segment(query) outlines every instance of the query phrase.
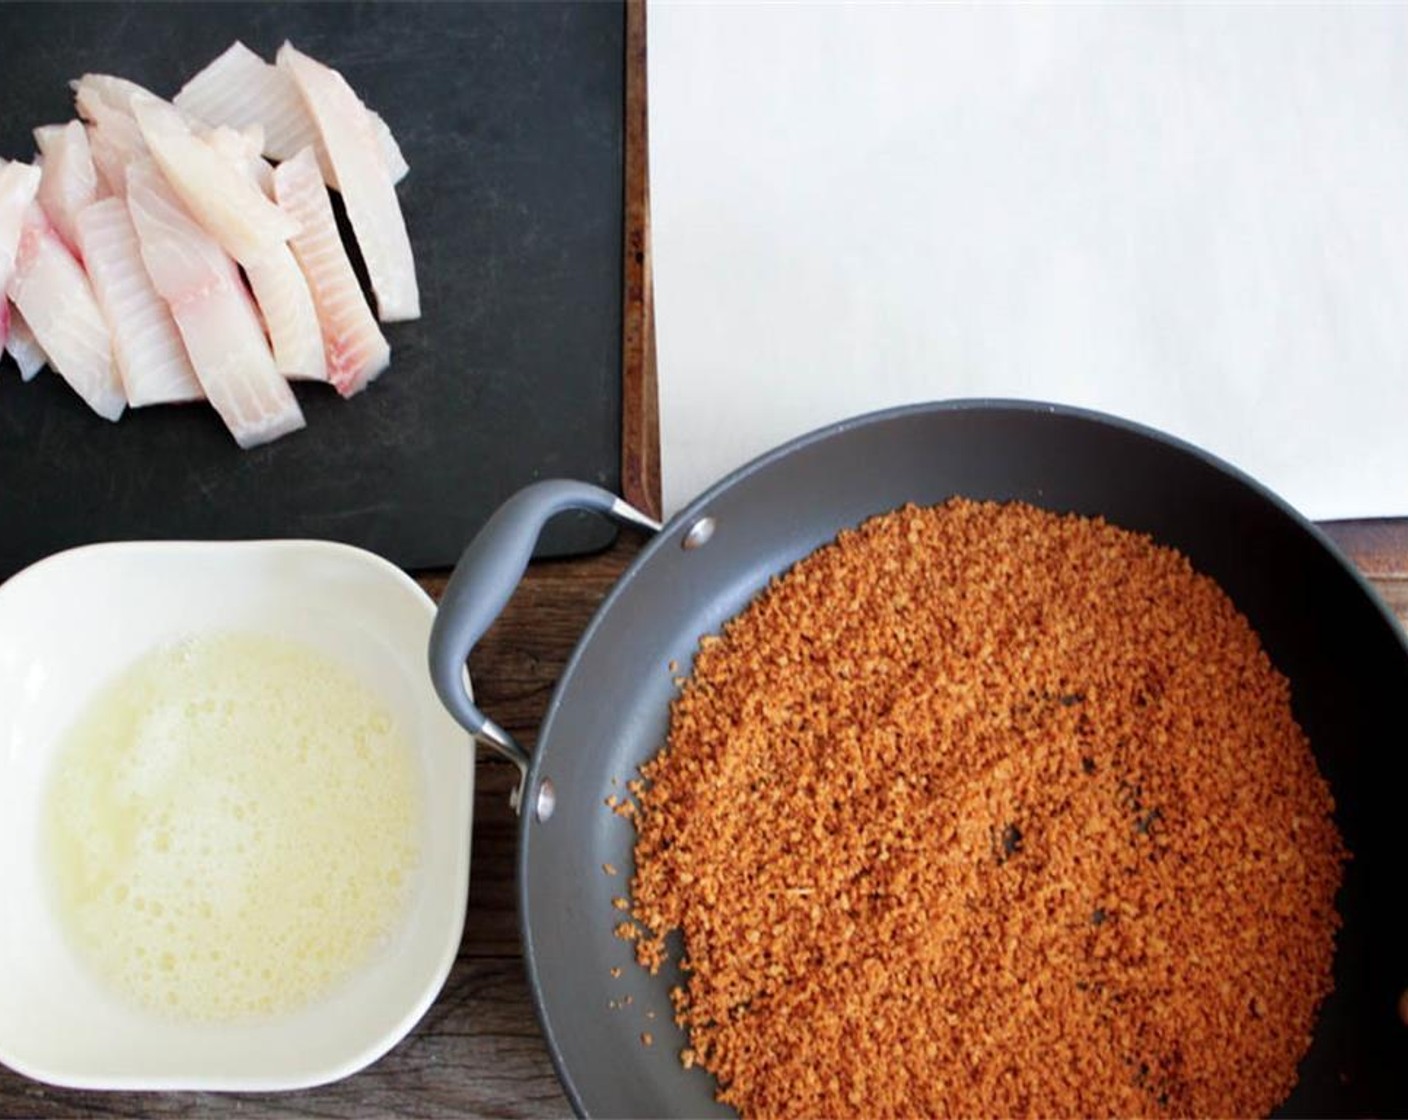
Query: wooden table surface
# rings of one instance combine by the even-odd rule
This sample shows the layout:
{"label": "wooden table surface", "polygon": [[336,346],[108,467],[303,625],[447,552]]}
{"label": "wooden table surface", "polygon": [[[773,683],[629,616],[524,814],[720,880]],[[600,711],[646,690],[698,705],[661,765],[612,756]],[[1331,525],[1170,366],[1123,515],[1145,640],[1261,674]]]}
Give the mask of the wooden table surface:
{"label": "wooden table surface", "polygon": [[[510,765],[482,755],[478,767],[469,907],[459,956],[441,996],[407,1039],[369,1069],[342,1082],[309,1091],[284,1094],[110,1094],[65,1091],[34,1084],[0,1067],[0,1116],[291,1116],[330,1117],[379,1116],[544,1117],[570,1114],[541,1040],[524,977],[513,902],[515,819],[506,802],[517,773]],[[507,610],[474,653],[469,664],[482,707],[530,745],[555,682],[592,612],[641,546],[637,538],[625,535],[610,551],[595,557],[534,564]],[[1408,522],[1329,526],[1330,533],[1365,574],[1404,624],[1408,627]],[[437,597],[445,577],[435,573],[420,580]]]}

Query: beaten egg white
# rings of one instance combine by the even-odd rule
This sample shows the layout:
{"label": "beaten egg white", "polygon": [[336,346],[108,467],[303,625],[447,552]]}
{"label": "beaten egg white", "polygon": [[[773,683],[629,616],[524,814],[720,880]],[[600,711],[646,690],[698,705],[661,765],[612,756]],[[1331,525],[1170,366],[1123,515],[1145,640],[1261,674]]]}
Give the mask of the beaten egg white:
{"label": "beaten egg white", "polygon": [[306,1004],[333,989],[390,938],[403,912],[419,853],[420,781],[414,752],[383,701],[347,669],[308,647],[267,636],[231,633],[189,640],[148,653],[102,691],[69,732],[46,796],[42,824],[52,897],[66,934],[95,973],[121,997],[161,1013],[190,1019],[226,1020],[284,1012]]}

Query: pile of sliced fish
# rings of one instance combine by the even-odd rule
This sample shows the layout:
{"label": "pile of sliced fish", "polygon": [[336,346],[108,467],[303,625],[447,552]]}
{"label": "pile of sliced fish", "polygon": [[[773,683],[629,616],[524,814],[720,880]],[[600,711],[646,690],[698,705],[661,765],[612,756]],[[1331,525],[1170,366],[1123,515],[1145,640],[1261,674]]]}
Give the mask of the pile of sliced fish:
{"label": "pile of sliced fish", "polygon": [[[116,422],[127,408],[208,400],[243,449],[265,443],[306,425],[289,379],[327,382],[345,398],[360,392],[390,365],[390,347],[378,323],[419,318],[419,295],[411,246],[394,186],[409,169],[386,123],[364,105],[340,73],[284,43],[272,65],[237,41],[168,101],[123,78],[89,73],[73,83],[79,120],[35,129],[38,156],[30,163],[0,160],[0,343],[28,382],[47,364],[101,417]],[[360,286],[334,218],[329,188],[340,195],[375,298],[375,316]]]}

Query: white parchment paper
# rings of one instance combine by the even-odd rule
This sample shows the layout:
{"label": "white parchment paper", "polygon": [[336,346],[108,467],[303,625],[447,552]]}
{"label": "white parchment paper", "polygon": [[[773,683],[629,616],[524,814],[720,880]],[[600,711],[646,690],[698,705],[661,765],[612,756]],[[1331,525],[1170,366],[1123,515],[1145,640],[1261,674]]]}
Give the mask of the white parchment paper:
{"label": "white parchment paper", "polygon": [[1408,9],[1400,6],[1129,5],[972,7],[883,4],[651,3],[648,24],[652,204],[665,506],[671,512],[727,471],[785,439],[838,418],[905,401],[972,396],[1017,396],[1085,405],[1153,425],[1199,444],[1255,475],[1313,518],[1408,515]]}

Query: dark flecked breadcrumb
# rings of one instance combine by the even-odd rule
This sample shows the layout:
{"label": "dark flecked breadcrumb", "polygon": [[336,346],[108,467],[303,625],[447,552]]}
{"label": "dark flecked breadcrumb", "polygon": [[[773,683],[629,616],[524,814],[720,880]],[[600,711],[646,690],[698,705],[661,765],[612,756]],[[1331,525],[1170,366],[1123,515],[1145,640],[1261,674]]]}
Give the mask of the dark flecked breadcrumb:
{"label": "dark flecked breadcrumb", "polygon": [[683,931],[687,983],[670,994],[690,1041],[680,1059],[716,1074],[722,1099],[748,1116],[1251,1115],[1268,1113],[1291,1090],[1330,976],[1344,848],[1331,820],[1332,798],[1290,709],[1289,688],[1226,595],[1177,553],[1098,520],[1057,516],[1023,505],[952,501],[934,509],[905,508],[844,534],[778,579],[719,635],[702,639],[691,677],[674,704],[668,747],[641,771],[632,924],[622,923],[644,967],[659,968],[668,930]]}

